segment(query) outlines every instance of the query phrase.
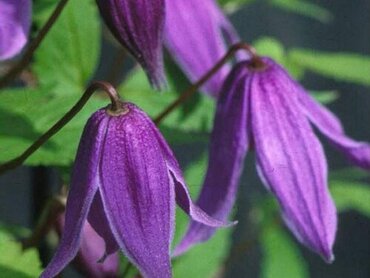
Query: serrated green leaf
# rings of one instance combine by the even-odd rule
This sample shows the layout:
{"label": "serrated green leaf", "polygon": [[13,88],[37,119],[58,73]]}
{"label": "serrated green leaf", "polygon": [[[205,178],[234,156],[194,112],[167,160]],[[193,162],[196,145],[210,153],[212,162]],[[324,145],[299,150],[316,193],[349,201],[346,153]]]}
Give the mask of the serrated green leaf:
{"label": "serrated green leaf", "polygon": [[341,211],[351,210],[355,210],[364,215],[370,218],[370,186],[364,183],[353,181],[334,180],[330,182],[330,190],[332,195],[334,199],[338,210]]}
{"label": "serrated green leaf", "polygon": [[353,53],[347,53],[323,52],[314,50],[294,49],[289,52],[289,58],[297,64],[316,73],[341,81],[345,81],[355,83],[362,85],[370,86],[370,56],[366,56]]}
{"label": "serrated green leaf", "polygon": [[100,40],[101,36],[100,23],[95,1],[69,1],[62,13],[44,40],[35,54],[35,61],[33,64],[33,68],[39,79],[41,86],[48,86],[52,85],[54,91],[62,94],[81,93],[94,72],[99,58],[100,48]]}
{"label": "serrated green leaf", "polygon": [[41,263],[39,259],[37,249],[29,249],[23,252],[21,244],[8,232],[8,230],[1,227],[0,230],[0,276],[4,278],[30,278],[39,277],[42,270]]}
{"label": "serrated green leaf", "polygon": [[296,245],[286,233],[282,229],[279,225],[264,227],[261,238],[262,249],[263,251],[262,271],[261,278],[277,278],[281,277],[288,278],[302,278],[309,277],[308,267],[298,249]]}
{"label": "serrated green leaf", "polygon": [[301,15],[306,16],[324,23],[330,22],[333,18],[333,15],[326,9],[320,6],[309,1],[303,0],[270,0],[270,3],[278,8],[286,10],[290,12],[296,13]]}

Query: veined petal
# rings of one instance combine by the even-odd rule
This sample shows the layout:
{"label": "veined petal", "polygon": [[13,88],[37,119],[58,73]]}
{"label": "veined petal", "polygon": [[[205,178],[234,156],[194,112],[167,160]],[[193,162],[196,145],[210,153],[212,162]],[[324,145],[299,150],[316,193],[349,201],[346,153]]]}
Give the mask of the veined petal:
{"label": "veined petal", "polygon": [[[214,66],[219,59],[227,52],[227,44],[224,39],[223,33],[228,43],[235,43],[239,41],[239,37],[231,24],[221,10],[213,0],[167,0],[166,5],[165,45],[173,57],[187,75],[191,82],[195,82]],[[206,83],[203,89],[206,93],[215,97],[218,95],[224,80],[229,71],[229,66],[225,65]]]}
{"label": "veined petal", "polygon": [[81,139],[76,158],[71,181],[71,185],[66,206],[65,226],[60,243],[53,258],[41,276],[45,278],[50,277],[55,277],[76,255],[80,247],[81,239],[81,235],[90,207],[99,184],[98,168],[102,153],[102,148],[107,128],[108,119],[104,109],[95,113],[89,120],[85,128]]}
{"label": "veined petal", "polygon": [[170,184],[167,167],[159,145],[155,139],[155,135],[147,124],[142,112],[132,104],[125,104],[129,110],[128,114],[110,118],[109,129],[103,150],[104,154],[100,168],[101,184],[100,191],[106,215],[114,236],[118,244],[128,257],[138,268],[145,277],[153,277],[164,278],[171,277],[171,265],[169,251],[173,232],[175,205],[174,189]]}
{"label": "veined petal", "polygon": [[163,32],[165,20],[165,0],[137,0],[133,1],[121,0],[96,0],[102,15],[108,27],[119,42],[126,47],[133,56],[143,67],[147,74],[152,85],[158,88],[162,86],[165,81],[163,63],[162,50]]}
{"label": "veined petal", "polygon": [[0,0],[0,13],[1,17],[0,22],[0,61],[11,58],[19,53],[27,42],[31,23],[32,0]]}
{"label": "veined petal", "polygon": [[[248,126],[249,114],[249,90],[250,82],[249,73],[246,63],[242,62],[235,67],[226,81],[218,102],[210,146],[209,159],[208,167],[206,177],[197,204],[206,212],[214,218],[225,221],[230,213],[235,200],[244,160],[249,144]],[[181,243],[176,247],[174,255],[178,255],[186,251],[195,244],[208,240],[214,234],[215,229],[196,222],[192,221]]]}
{"label": "veined petal", "polygon": [[333,260],[332,248],[336,231],[337,220],[335,207],[328,191],[327,182],[327,166],[321,144],[315,136],[304,114],[300,110],[300,105],[297,98],[295,84],[285,72],[271,61],[265,60],[270,66],[264,71],[254,73],[251,90],[252,116],[252,128],[259,172],[266,186],[276,197],[282,209],[283,218],[298,240],[321,255],[329,262]]}
{"label": "veined petal", "polygon": [[328,109],[314,100],[303,89],[299,89],[299,99],[304,110],[310,121],[330,140],[331,144],[341,151],[352,162],[356,165],[365,169],[370,169],[370,144],[365,142],[358,142],[346,136],[340,122],[335,115],[331,113]]}
{"label": "veined petal", "polygon": [[226,221],[221,221],[214,218],[209,215],[204,211],[196,205],[192,201],[184,179],[178,163],[172,151],[169,147],[165,140],[153,123],[148,119],[150,121],[150,125],[152,129],[155,134],[159,144],[165,157],[169,175],[171,182],[171,186],[175,187],[176,200],[177,204],[195,221],[211,227],[227,227],[236,224],[236,222],[229,223]]}

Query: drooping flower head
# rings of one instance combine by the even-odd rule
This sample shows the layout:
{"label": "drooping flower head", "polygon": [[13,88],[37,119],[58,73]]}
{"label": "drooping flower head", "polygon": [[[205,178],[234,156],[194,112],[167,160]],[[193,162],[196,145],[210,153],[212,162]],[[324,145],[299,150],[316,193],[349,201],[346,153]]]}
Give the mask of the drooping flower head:
{"label": "drooping flower head", "polygon": [[[191,82],[195,82],[214,66],[217,61],[227,52],[228,45],[239,42],[239,38],[232,25],[222,11],[213,0],[167,0],[166,5],[165,46],[176,61],[183,70]],[[217,72],[205,85],[202,89],[208,94],[212,96],[217,97],[223,82],[230,69],[229,65],[225,65],[222,69]]]}
{"label": "drooping flower head", "polygon": [[27,42],[31,23],[32,1],[28,0],[0,0],[0,61],[3,60],[12,58],[20,52]]}
{"label": "drooping flower head", "polygon": [[223,226],[223,222],[214,220],[192,203],[177,162],[172,152],[158,130],[146,114],[134,105],[129,103],[122,103],[119,111],[112,112],[109,108],[100,110],[93,114],[86,126],[83,133],[76,158],[71,181],[71,186],[66,205],[65,227],[60,244],[52,260],[47,267],[41,277],[54,277],[74,258],[81,244],[81,235],[84,225],[88,222],[95,231],[105,241],[105,250],[101,250],[101,258],[107,258],[120,249],[145,277],[171,277],[170,246],[173,235],[175,212],[175,201],[195,221],[215,227]]}
{"label": "drooping flower head", "polygon": [[146,72],[152,85],[159,88],[165,81],[162,57],[162,49],[163,31],[165,20],[165,0],[96,0],[103,18],[111,31],[116,38],[131,54],[142,66]]}
{"label": "drooping flower head", "polygon": [[[105,242],[96,232],[87,221],[86,221],[82,229],[81,238],[81,242],[80,247],[74,260],[73,261],[74,265],[79,272],[87,277],[102,278],[111,278],[118,277],[119,267],[119,257],[118,253],[113,254],[106,258],[107,259],[102,258],[102,250],[105,250]],[[65,213],[61,213],[56,220],[56,228],[59,235],[61,235],[64,229],[65,225]]]}
{"label": "drooping flower head", "polygon": [[[203,188],[197,203],[201,208],[215,218],[226,219],[234,202],[243,165],[243,161],[248,149],[255,149],[258,174],[266,187],[277,198],[284,221],[299,241],[322,256],[329,263],[334,259],[332,249],[335,238],[337,223],[336,210],[328,190],[327,179],[327,162],[321,145],[314,133],[311,125],[317,127],[338,150],[342,151],[351,162],[365,169],[370,169],[370,145],[362,142],[356,142],[346,136],[338,119],[324,107],[314,101],[309,95],[284,69],[269,58],[263,58],[264,66],[257,66],[251,61],[238,63],[233,70],[226,81],[219,99],[211,140],[209,164]],[[216,230],[192,221],[184,238],[176,250],[177,255],[182,253],[195,244],[209,239]]]}

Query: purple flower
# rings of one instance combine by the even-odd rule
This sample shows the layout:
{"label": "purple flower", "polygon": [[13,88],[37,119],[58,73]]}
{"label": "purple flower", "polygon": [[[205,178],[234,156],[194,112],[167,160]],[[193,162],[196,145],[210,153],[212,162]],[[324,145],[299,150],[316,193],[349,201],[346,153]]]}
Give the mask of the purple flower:
{"label": "purple flower", "polygon": [[68,197],[66,208],[65,227],[61,241],[56,253],[41,277],[52,277],[58,274],[75,256],[81,244],[81,233],[87,220],[92,227],[105,241],[105,248],[102,252],[102,257],[108,257],[120,248],[145,277],[171,277],[170,246],[173,235],[175,212],[175,200],[182,209],[191,216],[193,220],[214,227],[224,226],[223,222],[212,219],[192,203],[178,164],[172,152],[158,130],[148,116],[133,104],[122,103],[122,113],[113,115],[109,109],[102,109],[93,114],[86,126],[81,139],[71,180],[71,187]]}
{"label": "purple flower", "polygon": [[[85,222],[82,232],[81,237],[81,242],[79,250],[73,262],[77,270],[87,277],[104,278],[109,278],[118,277],[119,265],[119,257],[117,253],[111,255],[104,260],[100,260],[105,249],[105,243],[103,239],[98,235],[88,222]],[[65,214],[61,213],[57,218],[57,226],[56,224],[58,234],[61,235],[65,225]]]}
{"label": "purple flower", "polygon": [[152,85],[159,88],[165,81],[162,57],[162,45],[163,29],[165,21],[165,0],[136,0],[132,1],[122,0],[96,0],[103,18],[111,31],[116,38],[133,56],[143,67],[147,74]]}
{"label": "purple flower", "polygon": [[28,38],[31,21],[32,1],[28,0],[0,0],[0,61],[3,60],[12,58],[20,52],[27,42]]}
{"label": "purple flower", "polygon": [[[166,3],[165,45],[173,57],[187,75],[191,82],[195,82],[214,66],[217,61],[226,53],[228,44],[239,42],[239,37],[231,24],[221,10],[213,0],[168,0]],[[206,93],[215,97],[217,96],[224,80],[229,71],[230,67],[226,65],[219,71],[204,85],[203,89]]]}
{"label": "purple flower", "polygon": [[[329,263],[334,259],[332,251],[337,225],[336,210],[328,190],[327,179],[327,162],[321,145],[314,133],[310,123],[320,130],[338,150],[342,151],[355,165],[370,170],[370,145],[362,142],[356,142],[346,136],[338,119],[329,111],[311,98],[307,92],[289,76],[286,71],[269,58],[263,58],[266,67],[255,67],[252,62],[242,62],[235,66],[226,81],[219,99],[211,141],[209,163],[204,185],[197,204],[205,211],[217,219],[226,219],[234,203],[244,158],[249,148],[255,149],[258,173],[267,189],[274,194],[281,208],[284,221],[299,241],[322,256]],[[209,239],[215,230],[192,221],[184,238],[176,249],[175,254],[179,255],[195,244]]]}

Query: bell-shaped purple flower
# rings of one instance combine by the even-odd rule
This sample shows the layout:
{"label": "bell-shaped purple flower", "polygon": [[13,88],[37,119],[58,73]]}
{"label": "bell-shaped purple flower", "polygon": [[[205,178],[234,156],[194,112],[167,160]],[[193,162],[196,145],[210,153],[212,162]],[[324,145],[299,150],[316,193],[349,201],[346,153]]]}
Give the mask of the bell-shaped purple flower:
{"label": "bell-shaped purple flower", "polygon": [[[329,263],[334,259],[332,249],[335,238],[337,223],[336,210],[329,192],[327,182],[327,163],[321,144],[313,132],[311,124],[318,128],[338,150],[342,151],[355,165],[370,170],[370,147],[368,143],[354,141],[346,136],[338,119],[329,111],[311,98],[298,83],[293,80],[284,69],[270,59],[263,57],[264,66],[256,66],[252,61],[239,63],[233,70],[226,81],[219,99],[211,140],[209,164],[203,188],[197,203],[202,209],[214,217],[223,220],[227,218],[234,203],[244,158],[249,147],[255,149],[258,173],[268,190],[274,194],[281,208],[284,221],[299,241],[322,256]],[[184,238],[176,249],[175,254],[179,255],[195,244],[209,239],[216,230],[192,221]]]}
{"label": "bell-shaped purple flower", "polygon": [[68,196],[66,208],[65,227],[60,244],[52,260],[47,267],[41,277],[54,277],[74,258],[81,244],[81,234],[87,221],[92,227],[105,241],[105,251],[101,253],[102,258],[106,258],[120,249],[145,277],[171,277],[170,246],[173,235],[175,212],[175,201],[195,221],[214,227],[224,226],[224,223],[213,219],[192,203],[178,164],[172,152],[158,130],[146,114],[134,105],[127,103],[122,103],[122,112],[114,115],[109,109],[102,109],[93,114],[86,126],[82,136],[73,171],[70,191]]}
{"label": "bell-shaped purple flower", "polygon": [[31,23],[32,1],[28,0],[0,0],[0,61],[3,60],[12,58],[20,52],[27,42]]}
{"label": "bell-shaped purple flower", "polygon": [[132,1],[122,0],[96,0],[100,10],[101,14],[110,30],[116,38],[133,56],[142,66],[146,72],[152,85],[159,89],[165,80],[163,64],[162,51],[163,31],[165,20],[165,0],[136,0]]}
{"label": "bell-shaped purple flower", "polygon": [[[79,272],[87,277],[102,278],[111,278],[118,277],[119,265],[119,258],[118,253],[113,254],[108,257],[103,261],[99,261],[102,257],[105,250],[105,243],[102,237],[98,235],[88,222],[85,222],[81,236],[81,242],[79,250],[73,262],[74,265]],[[65,213],[61,213],[56,220],[56,229],[58,234],[61,235],[65,225]]]}
{"label": "bell-shaped purple flower", "polygon": [[[227,52],[227,46],[240,41],[238,36],[232,25],[222,11],[213,0],[166,0],[165,46],[185,73],[191,82],[195,82],[214,66],[219,59]],[[207,94],[216,97],[221,89],[224,80],[230,69],[229,65],[226,65],[216,73],[202,88]]]}

